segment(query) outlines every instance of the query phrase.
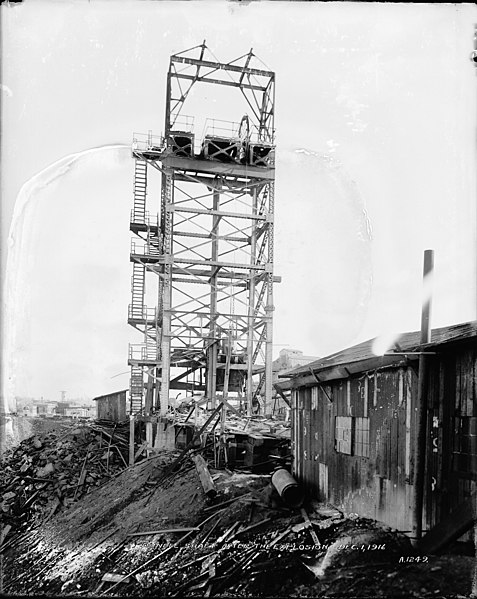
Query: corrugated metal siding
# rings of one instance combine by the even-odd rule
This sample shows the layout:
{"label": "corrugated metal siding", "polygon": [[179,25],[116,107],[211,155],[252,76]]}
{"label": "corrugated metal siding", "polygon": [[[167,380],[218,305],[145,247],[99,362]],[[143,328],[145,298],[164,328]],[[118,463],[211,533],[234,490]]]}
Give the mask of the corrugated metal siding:
{"label": "corrugated metal siding", "polygon": [[[407,403],[411,395],[406,390],[416,376],[411,372],[401,370],[380,372],[330,383],[326,394],[321,386],[311,389],[303,388],[297,391],[298,398],[297,421],[303,425],[295,428],[295,433],[301,436],[296,445],[299,450],[301,444],[303,453],[297,453],[298,463],[296,473],[308,491],[321,499],[325,499],[347,511],[386,521],[391,525],[405,530],[409,528],[406,505],[409,501],[409,492],[405,477],[412,474],[411,463],[405,464],[406,457],[410,463],[409,440],[408,421],[410,416]],[[369,418],[369,457],[339,453],[335,449],[335,420],[336,416],[351,416],[355,418]]]}
{"label": "corrugated metal siding", "polygon": [[[466,351],[459,352],[447,358],[448,362],[453,360],[455,372],[455,386],[449,385],[449,399],[454,398],[453,407],[449,411],[445,428],[449,431],[451,455],[450,463],[446,464],[449,469],[448,478],[448,510],[469,498],[472,492],[477,490],[477,354],[477,347],[473,344],[467,347]],[[443,367],[442,363],[438,366]]]}
{"label": "corrugated metal siding", "polygon": [[[325,387],[301,388],[295,392],[294,417],[295,426],[293,430],[296,461],[295,473],[312,495],[328,500],[344,510],[375,518],[401,530],[411,531],[411,505],[414,450],[416,442],[416,406],[418,377],[416,365],[403,368],[393,368],[343,380],[332,381]],[[426,489],[424,499],[424,530],[429,529],[469,496],[477,487],[477,346],[469,342],[432,357],[429,367],[428,423],[428,442],[426,462]],[[355,418],[369,418],[369,457],[339,453],[335,449],[335,416],[351,416]]]}
{"label": "corrugated metal siding", "polygon": [[[477,487],[477,396],[476,392],[477,348],[473,345],[468,345],[457,351],[437,356],[430,364],[430,380],[428,402],[428,430],[429,440],[426,458],[425,511],[425,528],[429,529],[448,515],[452,509],[467,499]],[[465,536],[470,539],[470,534]]]}

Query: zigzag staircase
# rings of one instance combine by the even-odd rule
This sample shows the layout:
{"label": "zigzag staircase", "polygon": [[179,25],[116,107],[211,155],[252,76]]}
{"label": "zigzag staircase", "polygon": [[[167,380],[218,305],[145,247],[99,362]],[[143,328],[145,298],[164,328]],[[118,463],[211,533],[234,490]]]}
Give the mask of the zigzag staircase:
{"label": "zigzag staircase", "polygon": [[141,412],[143,405],[144,385],[143,370],[141,366],[131,366],[130,389],[130,414],[136,414]]}
{"label": "zigzag staircase", "polygon": [[[133,270],[131,280],[131,303],[129,309],[128,322],[143,334],[143,343],[130,347],[131,372],[130,379],[130,410],[133,415],[143,411],[145,395],[144,376],[144,365],[157,360],[157,333],[155,321],[155,313],[147,309],[144,302],[145,290],[146,264],[140,261],[133,260]],[[150,218],[146,208],[147,184],[147,161],[136,157],[135,162],[133,207],[131,215],[131,230],[146,242],[146,256],[160,256],[160,241],[157,226],[151,226]]]}
{"label": "zigzag staircase", "polygon": [[131,280],[131,284],[132,302],[130,308],[130,319],[136,320],[144,318],[144,306],[143,302],[145,285],[145,265],[135,262],[133,264],[133,272]]}
{"label": "zigzag staircase", "polygon": [[147,163],[145,160],[136,158],[135,163],[134,192],[133,217],[133,222],[140,223],[145,223],[145,216],[147,180]]}

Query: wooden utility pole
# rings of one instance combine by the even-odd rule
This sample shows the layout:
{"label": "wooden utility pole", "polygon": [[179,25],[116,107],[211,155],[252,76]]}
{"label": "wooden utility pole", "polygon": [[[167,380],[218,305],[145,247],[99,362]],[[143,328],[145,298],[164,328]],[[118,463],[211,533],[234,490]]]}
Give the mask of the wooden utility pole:
{"label": "wooden utility pole", "polygon": [[[413,534],[416,540],[420,540],[422,536],[422,525],[426,454],[427,436],[427,426],[428,364],[429,358],[424,352],[419,355],[419,368],[417,402],[416,404],[417,412],[416,424],[417,434],[414,457],[414,467],[413,486],[414,492],[412,517],[413,523]],[[421,333],[420,342],[421,346],[430,342],[431,338],[430,318],[431,314],[431,292],[430,288],[434,265],[434,250],[425,250],[424,255],[423,278],[423,286],[425,294],[423,300],[421,318]]]}
{"label": "wooden utility pole", "polygon": [[135,454],[134,450],[135,430],[135,418],[134,414],[131,414],[130,417],[129,441],[129,466],[133,466],[134,464]]}

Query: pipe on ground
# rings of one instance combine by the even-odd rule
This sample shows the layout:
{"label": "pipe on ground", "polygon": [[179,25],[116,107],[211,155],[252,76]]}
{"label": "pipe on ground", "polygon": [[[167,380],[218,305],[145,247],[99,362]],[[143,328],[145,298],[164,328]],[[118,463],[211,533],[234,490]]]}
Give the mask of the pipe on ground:
{"label": "pipe on ground", "polygon": [[286,469],[282,468],[275,471],[272,476],[271,482],[284,502],[291,507],[299,507],[302,505],[304,498],[304,494],[300,485]]}

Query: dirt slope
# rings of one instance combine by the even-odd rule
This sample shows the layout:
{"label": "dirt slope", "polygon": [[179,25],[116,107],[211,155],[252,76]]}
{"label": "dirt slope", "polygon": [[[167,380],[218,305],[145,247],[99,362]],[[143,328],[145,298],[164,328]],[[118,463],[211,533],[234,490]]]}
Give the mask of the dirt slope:
{"label": "dirt slope", "polygon": [[[205,497],[193,464],[189,459],[183,461],[178,471],[170,473],[170,466],[177,453],[165,453],[123,471],[101,486],[91,488],[89,493],[39,526],[31,524],[3,553],[3,592],[10,596],[31,595],[92,597],[111,596],[171,597],[175,596],[302,597],[463,597],[470,595],[473,559],[459,556],[436,557],[415,555],[406,537],[368,520],[347,518],[329,506],[311,504],[304,506],[312,524],[306,524],[303,512],[284,507],[270,485],[270,477],[211,471],[220,494],[212,502]],[[192,527],[196,530],[137,536],[133,533]],[[235,499],[223,506],[219,504]]]}

